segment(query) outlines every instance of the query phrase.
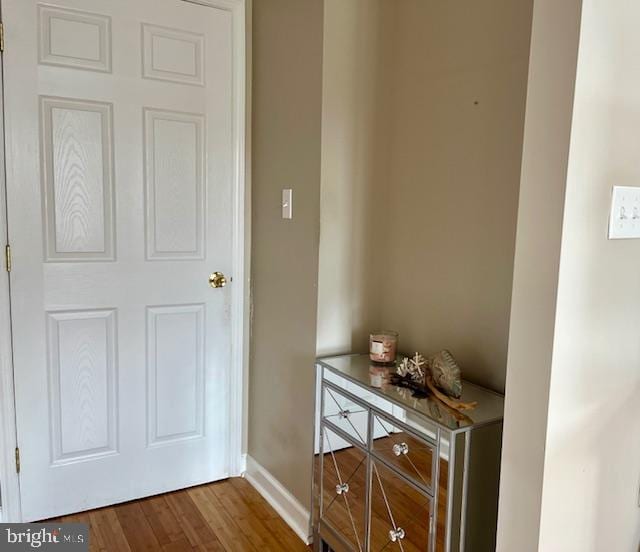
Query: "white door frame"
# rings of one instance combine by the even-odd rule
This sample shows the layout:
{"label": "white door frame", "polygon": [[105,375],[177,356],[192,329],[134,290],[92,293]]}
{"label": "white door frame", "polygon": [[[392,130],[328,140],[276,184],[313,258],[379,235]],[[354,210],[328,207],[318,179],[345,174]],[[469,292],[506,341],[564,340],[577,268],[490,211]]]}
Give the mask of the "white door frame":
{"label": "white door frame", "polygon": [[[232,360],[230,379],[230,434],[228,466],[231,476],[238,476],[245,471],[245,448],[247,425],[247,400],[246,387],[248,368],[249,339],[251,204],[250,185],[246,155],[247,149],[247,51],[246,0],[182,0],[188,2],[210,6],[231,12],[233,19],[233,140],[234,147],[233,178],[233,252],[231,293],[232,297],[231,320]],[[5,270],[4,249],[7,242],[6,179],[4,168],[4,103],[2,95],[4,84],[0,73],[0,189],[0,244],[2,248],[2,261],[0,265],[0,491],[1,495],[0,522],[22,522],[19,478],[15,468],[16,428],[10,309],[10,296],[9,273]],[[6,48],[11,48],[11,29],[6,29]]]}

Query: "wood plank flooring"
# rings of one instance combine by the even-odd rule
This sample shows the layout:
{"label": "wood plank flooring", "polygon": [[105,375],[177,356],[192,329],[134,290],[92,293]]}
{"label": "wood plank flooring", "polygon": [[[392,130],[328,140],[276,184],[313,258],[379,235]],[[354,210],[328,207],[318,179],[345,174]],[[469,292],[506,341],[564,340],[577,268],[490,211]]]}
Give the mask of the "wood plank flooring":
{"label": "wood plank flooring", "polygon": [[293,552],[309,552],[310,547],[306,546],[253,487],[244,479],[235,478],[227,480],[92,511],[62,517],[52,521],[88,523],[90,532],[90,551],[95,552],[134,552],[157,551],[167,552],[202,551],[250,552],[254,551]]}
{"label": "wood plank flooring", "polygon": [[[251,485],[244,479],[234,478],[227,480],[92,511],[62,517],[54,521],[87,523],[90,531],[90,551],[95,552],[142,552],[150,551],[172,552],[195,551],[250,552],[256,551],[277,552],[306,552],[310,550]],[[395,514],[408,533],[402,549],[413,551],[425,549],[429,508],[423,497],[406,485],[400,485],[389,471],[379,467],[380,482]],[[335,460],[349,481],[352,513],[359,533],[364,531],[364,505],[365,471],[362,454],[354,447],[335,452]],[[381,486],[373,485],[372,516],[372,550],[395,550],[398,546],[388,540],[389,526],[387,506],[377,490]],[[327,480],[325,504],[334,503],[327,514],[331,522],[345,534],[354,534],[351,519],[340,500],[335,500],[335,480]],[[446,479],[447,463],[441,460],[437,533],[437,551],[444,549],[444,517],[446,505]],[[325,478],[335,474],[333,460],[328,453],[325,457]],[[412,457],[418,464],[423,461],[413,453]]]}

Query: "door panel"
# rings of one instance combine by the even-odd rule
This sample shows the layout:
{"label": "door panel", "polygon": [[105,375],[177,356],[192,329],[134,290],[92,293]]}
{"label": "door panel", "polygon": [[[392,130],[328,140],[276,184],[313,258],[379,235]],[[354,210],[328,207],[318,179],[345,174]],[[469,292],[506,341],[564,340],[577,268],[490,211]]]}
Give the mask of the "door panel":
{"label": "door panel", "polygon": [[116,453],[118,436],[116,394],[117,390],[116,355],[114,338],[117,333],[115,309],[99,311],[72,311],[47,313],[49,342],[48,347],[49,354],[48,363],[49,368],[52,457],[52,464],[59,465],[86,459],[92,459]]}
{"label": "door panel", "polygon": [[111,72],[111,53],[112,47],[111,18],[105,15],[64,8],[63,7],[40,4],[37,8],[38,12],[39,50],[39,63],[53,65],[104,72]]}
{"label": "door panel", "polygon": [[201,86],[205,86],[204,49],[204,36],[196,33],[191,33],[176,29],[143,24],[143,39],[144,43],[143,64],[143,76],[147,78]]}
{"label": "door panel", "polygon": [[229,475],[230,288],[211,290],[207,278],[215,269],[230,275],[232,259],[232,125],[233,89],[232,14],[227,10],[180,0],[58,0],[54,6],[32,0],[1,0],[8,43],[4,54],[9,236],[13,253],[11,280],[17,425],[22,467],[20,478],[24,520],[42,519],[219,479]]}
{"label": "door panel", "polygon": [[112,125],[112,104],[41,96],[40,100],[43,196],[45,206],[45,261],[66,261],[114,260],[113,176]]}
{"label": "door panel", "polygon": [[145,109],[145,141],[146,161],[145,166],[147,207],[147,259],[154,260],[202,259],[204,255],[205,229],[205,157],[205,121],[203,116],[174,112]]}
{"label": "door panel", "polygon": [[[204,358],[204,305],[156,307],[147,309],[148,347],[148,426],[149,444],[154,445],[178,442],[182,440],[200,438],[204,435],[203,417],[204,398],[203,394]],[[180,366],[180,370],[176,371],[174,366]]]}

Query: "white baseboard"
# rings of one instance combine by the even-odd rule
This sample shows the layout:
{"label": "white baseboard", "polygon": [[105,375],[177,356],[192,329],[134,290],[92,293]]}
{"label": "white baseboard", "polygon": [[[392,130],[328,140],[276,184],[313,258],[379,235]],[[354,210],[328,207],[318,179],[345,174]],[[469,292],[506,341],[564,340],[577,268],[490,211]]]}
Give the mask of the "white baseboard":
{"label": "white baseboard", "polygon": [[282,518],[301,539],[306,544],[310,544],[312,539],[310,535],[310,512],[269,472],[251,457],[247,454],[246,463],[246,471],[244,475],[247,480],[277,512]]}

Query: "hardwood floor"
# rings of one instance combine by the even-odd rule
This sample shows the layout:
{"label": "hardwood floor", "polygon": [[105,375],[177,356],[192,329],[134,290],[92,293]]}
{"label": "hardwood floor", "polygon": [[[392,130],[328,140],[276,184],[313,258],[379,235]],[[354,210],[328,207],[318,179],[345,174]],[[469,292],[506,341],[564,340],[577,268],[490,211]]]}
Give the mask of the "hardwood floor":
{"label": "hardwood floor", "polygon": [[309,549],[247,481],[238,477],[223,481],[92,511],[62,517],[54,521],[88,523],[90,532],[90,550],[97,552],[127,552],[150,551],[174,552],[191,551],[222,551],[237,552],[266,551],[309,552]]}
{"label": "hardwood floor", "polygon": [[[63,517],[54,521],[87,523],[90,531],[90,551],[95,552],[121,552],[160,551],[164,552],[203,551],[250,552],[254,551],[279,552],[309,552],[311,547],[306,546],[273,509],[245,479],[235,478],[223,481],[96,510]],[[388,511],[383,499],[375,490],[384,486],[386,495],[394,513],[407,531],[403,549],[411,552],[425,549],[428,506],[423,496],[406,485],[402,485],[381,465],[378,469],[380,481],[376,478],[372,503],[372,550],[394,550],[398,547],[389,541],[388,534],[389,528]],[[364,531],[364,500],[365,473],[362,455],[356,448],[348,448],[335,453],[337,463],[349,480],[351,504],[359,533]],[[335,500],[335,473],[333,459],[325,455],[325,477],[329,477],[325,504],[332,504],[328,512],[328,519],[345,534],[353,534],[350,517],[339,499]],[[437,551],[444,548],[444,516],[446,504],[446,461],[441,461],[439,488],[439,515],[437,531]],[[421,460],[414,455],[415,461],[419,464]]]}

